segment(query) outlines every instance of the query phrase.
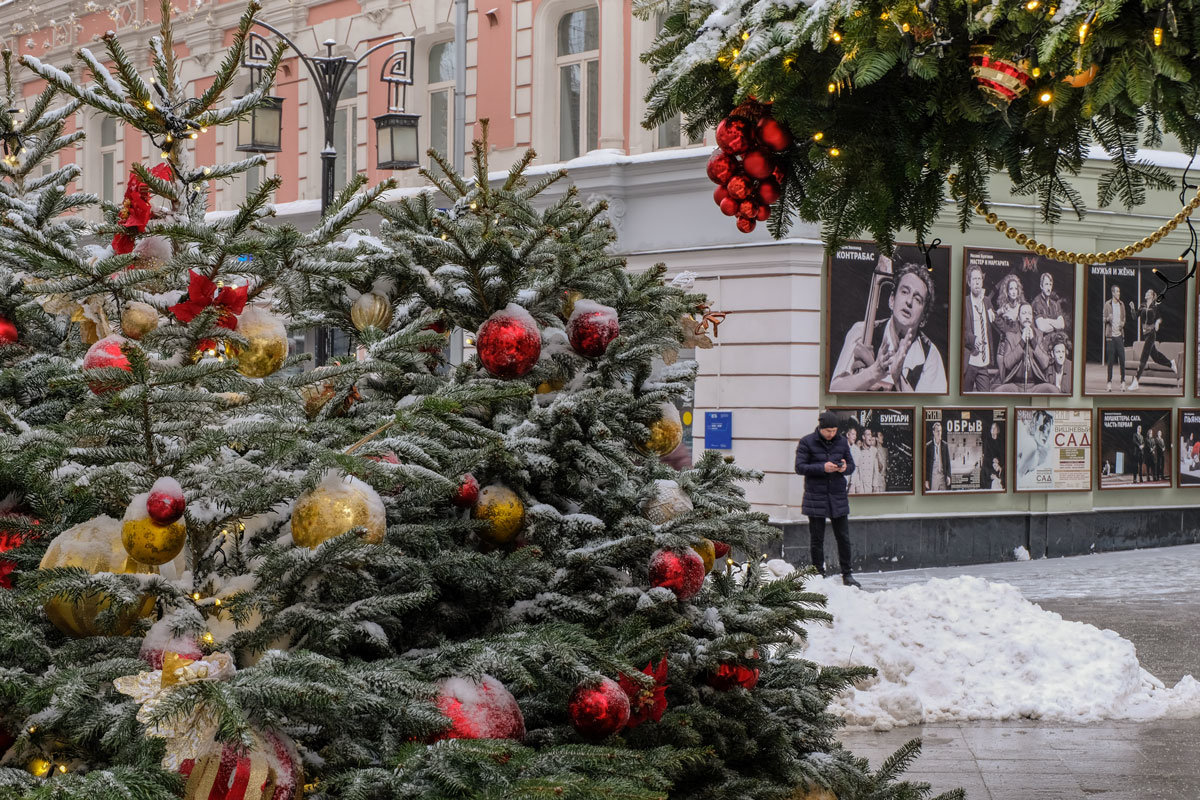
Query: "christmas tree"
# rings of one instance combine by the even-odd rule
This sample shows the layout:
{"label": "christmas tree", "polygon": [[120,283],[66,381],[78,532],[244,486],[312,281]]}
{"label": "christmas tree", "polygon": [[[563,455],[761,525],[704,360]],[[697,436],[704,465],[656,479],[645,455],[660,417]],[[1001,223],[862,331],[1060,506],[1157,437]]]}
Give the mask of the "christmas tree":
{"label": "christmas tree", "polygon": [[[163,151],[160,166],[135,166],[125,203],[94,228],[105,247],[62,247],[50,221],[14,223],[4,263],[21,264],[20,309],[51,293],[101,309],[94,344],[67,313],[47,317],[65,337],[21,340],[0,355],[15,362],[61,351],[68,356],[29,421],[0,430],[6,473],[43,475],[18,498],[38,519],[16,549],[17,587],[0,593],[0,722],[11,737],[0,764],[0,797],[45,798],[594,798],[923,798],[927,787],[897,781],[915,742],[875,772],[836,743],[828,699],[871,670],[820,666],[802,659],[804,625],[829,620],[801,573],[770,581],[755,556],[774,530],[746,504],[739,483],[757,477],[711,452],[682,473],[662,462],[683,435],[675,402],[690,390],[695,364],[661,362],[695,332],[700,297],[666,282],[663,265],[636,275],[610,252],[614,237],[603,206],[550,190],[564,175],[528,176],[532,151],[495,184],[489,181],[485,141],[477,142],[469,179],[438,158],[429,190],[384,206],[381,187],[350,186],[315,230],[304,233],[270,220],[270,180],[231,216],[205,217],[205,186],[255,164],[192,165],[191,136],[239,118],[263,98],[273,71],[247,96],[222,106],[256,9],[251,5],[210,89],[191,98],[177,80],[167,3],[145,83],[112,36],[104,42],[113,73],[84,50],[90,85],[28,57],[24,62],[55,89],[137,128]],[[328,364],[303,371],[288,369],[286,325],[338,328],[351,344]],[[445,337],[461,328],[474,348],[461,363],[446,363]],[[348,228],[369,207],[384,216],[377,236]],[[80,234],[91,229],[76,220],[54,222]]]}

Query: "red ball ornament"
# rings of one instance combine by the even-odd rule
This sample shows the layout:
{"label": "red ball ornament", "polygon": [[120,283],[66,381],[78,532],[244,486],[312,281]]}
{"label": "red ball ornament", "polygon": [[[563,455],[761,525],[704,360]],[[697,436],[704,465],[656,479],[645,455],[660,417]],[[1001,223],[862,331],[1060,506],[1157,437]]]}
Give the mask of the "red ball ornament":
{"label": "red ball ornament", "polygon": [[752,192],[754,187],[752,180],[743,175],[734,175],[725,186],[729,197],[739,202],[748,198]]}
{"label": "red ball ornament", "polygon": [[728,198],[728,193],[724,185],[715,187],[713,194],[713,198],[715,203],[720,206],[724,200]]}
{"label": "red ball ornament", "polygon": [[628,723],[631,711],[629,697],[616,681],[604,677],[598,685],[580,684],[573,692],[568,703],[568,718],[573,727],[584,737],[591,740],[599,740],[618,732]]}
{"label": "red ball ornament", "polygon": [[668,588],[673,591],[679,600],[687,600],[698,594],[703,584],[705,575],[704,562],[695,550],[689,548],[682,551],[660,549],[653,554],[650,561],[649,577],[651,586]]}
{"label": "red ball ornament", "polygon": [[586,300],[577,300],[567,326],[568,339],[573,349],[581,355],[591,358],[597,358],[604,355],[609,344],[618,336],[620,328],[617,313],[613,308]]}
{"label": "red ball ornament", "polygon": [[15,323],[10,319],[6,317],[0,316],[0,345],[16,344],[18,340],[18,332]]}
{"label": "red ball ornament", "polygon": [[506,379],[520,377],[531,371],[539,358],[541,350],[541,337],[535,322],[523,307],[510,303],[504,310],[496,312],[480,326],[476,338],[476,347],[481,362],[487,371],[497,377]]}
{"label": "red ball ornament", "polygon": [[756,179],[764,179],[770,176],[774,168],[771,158],[764,151],[756,149],[748,152],[743,158],[743,168],[747,174]]}
{"label": "red ball ornament", "polygon": [[186,506],[186,502],[181,487],[175,479],[167,477],[162,477],[157,480],[152,487],[146,502],[147,513],[154,522],[163,526],[170,525],[182,517]]}
{"label": "red ball ornament", "polygon": [[772,176],[762,181],[758,188],[759,194],[764,203],[769,205],[778,202],[781,196],[781,186]]}
{"label": "red ball ornament", "polygon": [[721,664],[716,671],[707,674],[706,681],[710,686],[719,691],[727,691],[735,687],[739,686],[747,690],[753,689],[759,680],[760,672],[759,668],[753,668],[738,664]]}
{"label": "red ball ornament", "polygon": [[719,147],[730,155],[739,155],[747,151],[751,145],[753,133],[750,122],[742,117],[730,116],[722,120],[718,125],[716,131],[716,140]]}
{"label": "red ball ornament", "polygon": [[[111,335],[96,342],[90,347],[84,358],[82,368],[86,370],[105,368],[117,368],[128,372],[132,371],[129,360],[121,350],[121,345],[126,341],[122,336]],[[88,382],[89,387],[93,393],[100,395],[116,390],[118,386],[106,383],[100,379],[93,379]]]}
{"label": "red ball ornament", "polygon": [[449,739],[524,739],[525,725],[521,710],[516,700],[500,681],[486,673],[480,681],[457,677],[442,681],[436,703],[439,711],[451,720],[450,726],[435,736],[432,740]]}
{"label": "red ball ornament", "polygon": [[756,218],[757,214],[758,205],[753,198],[749,198],[739,203],[737,212],[738,216],[750,219]]}
{"label": "red ball ornament", "polygon": [[760,204],[756,206],[756,212],[755,219],[758,221],[767,221],[770,217],[770,207],[764,204]]}
{"label": "red ball ornament", "polygon": [[764,117],[759,120],[757,127],[757,138],[777,153],[786,149],[792,145],[792,137],[790,133],[779,121],[770,117]]}
{"label": "red ball ornament", "polygon": [[480,491],[480,483],[472,474],[468,473],[462,476],[460,485],[452,497],[452,501],[454,505],[462,508],[469,508],[474,506],[478,500]]}
{"label": "red ball ornament", "polygon": [[733,216],[737,213],[738,203],[731,198],[727,197],[720,202],[720,209],[723,214],[727,216]]}
{"label": "red ball ornament", "polygon": [[183,657],[195,661],[205,657],[198,641],[192,636],[176,636],[170,629],[177,621],[169,617],[164,617],[153,624],[143,639],[138,656],[153,669],[162,670],[166,652],[173,652]]}
{"label": "red ball ornament", "polygon": [[718,559],[725,559],[729,554],[731,549],[729,544],[722,541],[713,540],[715,557]]}
{"label": "red ball ornament", "polygon": [[738,161],[718,148],[710,157],[706,169],[708,176],[714,183],[723,184],[739,171]]}
{"label": "red ball ornament", "polygon": [[756,226],[756,222],[754,219],[750,219],[743,217],[739,217],[736,223],[738,230],[744,233],[752,233]]}

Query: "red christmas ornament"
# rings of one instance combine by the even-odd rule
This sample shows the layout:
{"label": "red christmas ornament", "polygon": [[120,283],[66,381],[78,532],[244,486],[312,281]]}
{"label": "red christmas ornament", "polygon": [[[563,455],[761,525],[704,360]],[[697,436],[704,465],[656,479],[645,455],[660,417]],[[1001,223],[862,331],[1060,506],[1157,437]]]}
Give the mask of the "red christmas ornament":
{"label": "red christmas ornament", "polygon": [[715,556],[718,559],[725,559],[729,554],[731,549],[729,544],[722,541],[713,540]]}
{"label": "red christmas ornament", "polygon": [[759,221],[767,221],[770,217],[770,208],[764,204],[760,204],[756,206],[756,213],[755,218]]}
{"label": "red christmas ornament", "polygon": [[205,657],[197,640],[191,636],[183,637],[174,635],[171,630],[173,620],[167,616],[153,624],[145,636],[139,651],[139,657],[153,669],[159,670],[163,669],[163,660],[167,652],[173,652],[183,657],[195,661]]}
{"label": "red christmas ornament", "polygon": [[165,526],[174,523],[182,517],[186,506],[186,502],[181,487],[175,479],[168,477],[163,477],[156,480],[149,493],[146,501],[147,513],[152,520],[159,525]]}
{"label": "red christmas ornament", "polygon": [[459,488],[457,489],[452,497],[452,503],[457,506],[463,508],[469,508],[475,505],[478,500],[480,489],[480,485],[477,479],[471,474],[467,473],[462,476]]}
{"label": "red christmas ornament", "polygon": [[756,220],[742,217],[739,217],[736,223],[738,230],[744,233],[751,233],[756,227]]}
{"label": "red christmas ornament", "polygon": [[777,152],[785,150],[792,145],[792,137],[790,133],[779,121],[770,117],[764,117],[759,120],[757,127],[757,137],[761,142]]}
{"label": "red christmas ornament", "polygon": [[432,740],[451,739],[522,739],[525,734],[525,725],[521,710],[515,698],[496,678],[485,674],[479,682],[456,676],[442,681],[436,703],[439,711],[451,720],[450,726],[435,736]]}
{"label": "red christmas ornament", "polygon": [[754,187],[752,180],[743,175],[734,175],[725,186],[729,197],[739,202],[748,198],[752,192]]}
{"label": "red christmas ornament", "polygon": [[619,675],[619,684],[628,697],[630,704],[630,715],[628,727],[632,729],[650,718],[655,722],[660,722],[667,705],[665,693],[668,686],[666,682],[668,666],[665,656],[655,668],[650,662],[642,671],[655,679],[655,687],[647,689],[624,674]]}
{"label": "red christmas ornament", "polygon": [[499,378],[514,378],[523,376],[533,369],[541,353],[541,337],[535,322],[525,309],[515,304],[509,304],[505,310],[496,312],[480,326],[476,338],[476,347],[481,362],[488,372]]}
{"label": "red christmas ornament", "polygon": [[780,183],[772,176],[763,180],[758,187],[759,194],[765,204],[773,204],[779,201],[782,192]]}
{"label": "red christmas ornament", "polygon": [[715,203],[720,206],[724,200],[728,198],[728,193],[724,185],[715,187],[713,194],[713,198]]}
{"label": "red christmas ornament", "polygon": [[743,158],[743,167],[746,173],[756,179],[764,179],[770,176],[774,168],[771,158],[762,150],[756,149],[748,152]]}
{"label": "red christmas ornament", "polygon": [[734,216],[737,212],[738,203],[731,198],[727,197],[720,202],[720,209],[723,214],[727,216]]}
{"label": "red christmas ornament", "polygon": [[573,727],[585,738],[592,740],[600,740],[620,730],[629,722],[631,711],[629,697],[618,683],[605,677],[598,685],[580,684],[573,692],[568,703],[568,718]]}
{"label": "red christmas ornament", "polygon": [[705,577],[704,562],[695,550],[688,548],[682,551],[660,549],[653,554],[650,561],[649,577],[651,586],[671,589],[679,600],[687,600],[693,597],[700,591]]}
{"label": "red christmas ornament", "polygon": [[591,358],[597,358],[605,354],[608,346],[619,334],[619,323],[616,311],[610,307],[582,299],[576,301],[573,312],[567,324],[568,339],[573,349],[581,355]]}
{"label": "red christmas ornament", "polygon": [[739,664],[731,664],[721,663],[715,672],[707,673],[706,681],[710,686],[719,691],[727,691],[737,686],[750,690],[754,688],[759,680],[760,672],[758,668],[749,667]]}
{"label": "red christmas ornament", "polygon": [[[15,549],[21,545],[24,540],[20,532],[14,531],[0,531],[0,552],[6,552]],[[12,560],[0,558],[0,588],[11,589],[14,584],[11,575],[17,565]],[[27,519],[23,515],[11,512],[2,512],[0,516],[6,517]],[[31,520],[33,525],[39,525],[39,520]],[[0,745],[0,753],[5,748]]]}
{"label": "red christmas ornament", "polygon": [[737,159],[730,156],[718,148],[711,155],[706,168],[708,176],[714,183],[724,184],[740,170]]}
{"label": "red christmas ornament", "polygon": [[[121,350],[121,345],[126,341],[122,336],[112,335],[99,340],[90,347],[84,358],[82,368],[88,370],[103,368],[117,368],[128,372],[132,371],[129,360]],[[87,383],[92,392],[99,395],[116,390],[118,386],[106,383],[99,379],[92,379]]]}
{"label": "red christmas ornament", "polygon": [[718,125],[716,131],[716,140],[718,145],[722,150],[731,155],[739,155],[746,152],[751,145],[753,134],[750,122],[742,117],[730,116],[722,120]]}
{"label": "red christmas ornament", "polygon": [[754,219],[757,215],[758,204],[751,198],[742,201],[738,206],[737,212],[738,216],[749,219]]}
{"label": "red christmas ornament", "polygon": [[18,340],[18,332],[15,323],[7,317],[0,316],[0,344],[15,344]]}

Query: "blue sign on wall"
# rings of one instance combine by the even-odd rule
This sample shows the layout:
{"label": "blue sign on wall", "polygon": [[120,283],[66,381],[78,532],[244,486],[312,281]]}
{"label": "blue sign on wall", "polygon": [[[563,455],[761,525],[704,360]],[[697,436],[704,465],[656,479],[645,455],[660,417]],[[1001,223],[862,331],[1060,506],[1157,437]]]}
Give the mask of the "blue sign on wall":
{"label": "blue sign on wall", "polygon": [[705,449],[727,450],[732,449],[732,411],[710,411],[705,413]]}

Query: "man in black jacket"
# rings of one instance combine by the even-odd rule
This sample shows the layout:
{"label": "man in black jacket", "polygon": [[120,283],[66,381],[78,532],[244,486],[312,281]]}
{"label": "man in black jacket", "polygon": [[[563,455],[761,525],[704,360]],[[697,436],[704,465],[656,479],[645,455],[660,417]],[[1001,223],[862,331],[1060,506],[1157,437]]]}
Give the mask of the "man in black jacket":
{"label": "man in black jacket", "polygon": [[824,574],[824,535],[826,517],[831,520],[838,551],[839,564],[844,585],[859,587],[851,572],[851,553],[848,525],[849,506],[847,488],[847,477],[855,471],[855,463],[847,439],[839,433],[839,419],[836,413],[825,411],[820,414],[817,429],[800,440],[796,449],[795,472],[805,477],[805,483],[802,510],[809,518],[810,538],[810,552],[813,565]]}

